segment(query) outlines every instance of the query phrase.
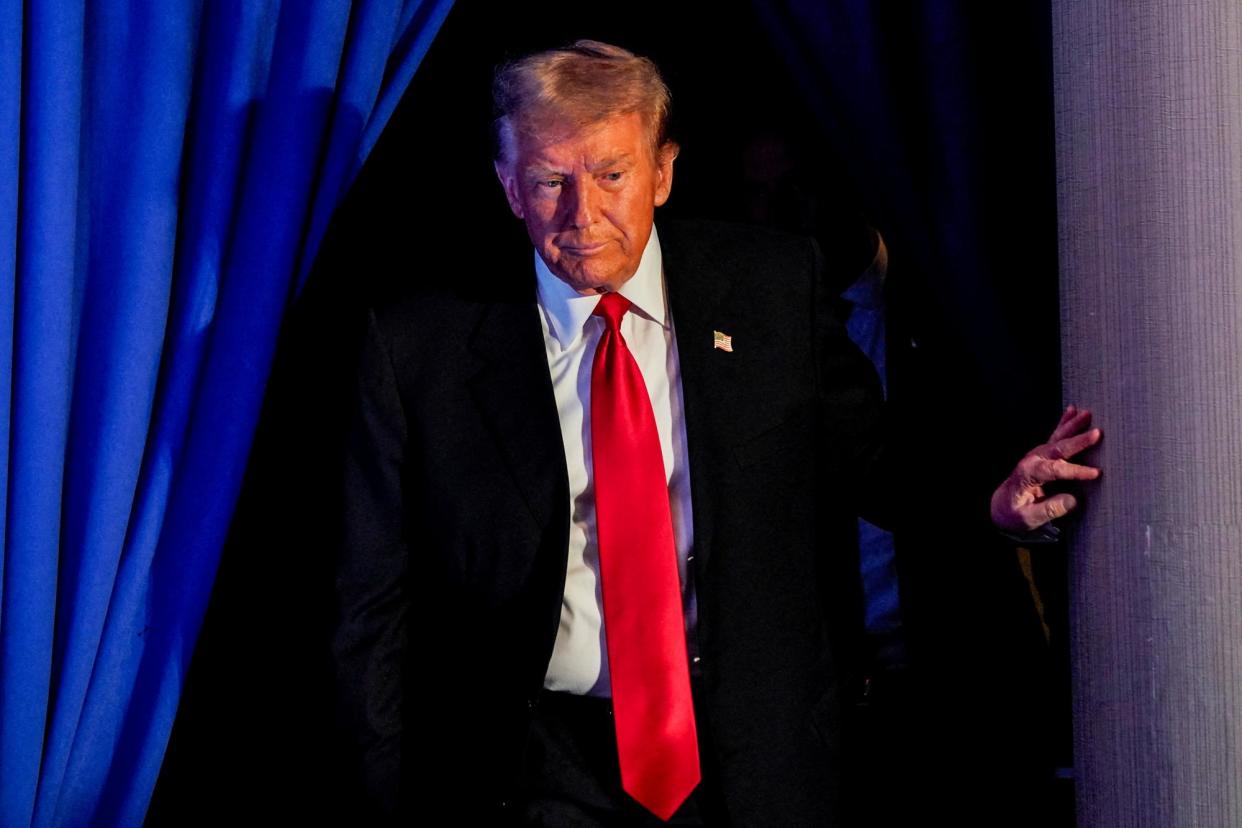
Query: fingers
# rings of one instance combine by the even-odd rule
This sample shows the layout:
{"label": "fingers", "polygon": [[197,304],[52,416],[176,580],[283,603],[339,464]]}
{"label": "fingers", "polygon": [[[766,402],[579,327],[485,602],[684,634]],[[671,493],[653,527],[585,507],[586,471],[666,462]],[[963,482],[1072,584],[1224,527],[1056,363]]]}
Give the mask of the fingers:
{"label": "fingers", "polygon": [[1059,421],[1057,427],[1059,429],[1068,421],[1078,414],[1077,406],[1071,404],[1066,407]]}
{"label": "fingers", "polygon": [[1096,428],[1074,436],[1059,440],[1051,444],[1048,456],[1056,459],[1060,459],[1072,457],[1087,448],[1098,443],[1101,437],[1101,430]]}
{"label": "fingers", "polygon": [[1100,476],[1100,470],[1095,467],[1072,463],[1060,458],[1042,456],[1036,451],[1019,463],[1015,473],[1023,489],[1031,490],[1050,482],[1064,480],[1094,480]]}
{"label": "fingers", "polygon": [[994,524],[1005,531],[1024,532],[1037,529],[1045,524],[1063,517],[1077,507],[1079,501],[1070,493],[1059,493],[1046,498],[1030,500],[1024,497],[1011,500],[1003,487],[994,494],[991,506],[991,516]]}
{"label": "fingers", "polygon": [[1077,506],[1077,501],[1074,496],[1067,493],[1061,493],[1027,506],[1020,507],[1016,510],[1028,529],[1036,529],[1048,522],[1065,516]]}
{"label": "fingers", "polygon": [[1094,467],[1071,463],[1059,459],[1057,460],[1049,461],[1045,467],[1048,476],[1044,477],[1043,482],[1049,482],[1057,480],[1094,480],[1100,476],[1100,470]]}
{"label": "fingers", "polygon": [[991,505],[993,522],[1003,529],[1015,528],[1036,529],[1067,514],[1077,506],[1077,499],[1069,493],[1058,493],[1045,497],[1042,485],[1059,481],[1085,481],[1099,478],[1101,473],[1099,468],[1071,462],[1069,459],[1101,441],[1102,433],[1099,428],[1091,428],[1091,411],[1070,405],[1064,411],[1048,442],[1034,449],[1020,461],[1008,479],[994,492]]}
{"label": "fingers", "polygon": [[1075,405],[1070,405],[1066,409],[1049,439],[1048,443],[1054,443],[1081,432],[1089,426],[1092,416],[1090,411],[1085,409],[1080,410]]}

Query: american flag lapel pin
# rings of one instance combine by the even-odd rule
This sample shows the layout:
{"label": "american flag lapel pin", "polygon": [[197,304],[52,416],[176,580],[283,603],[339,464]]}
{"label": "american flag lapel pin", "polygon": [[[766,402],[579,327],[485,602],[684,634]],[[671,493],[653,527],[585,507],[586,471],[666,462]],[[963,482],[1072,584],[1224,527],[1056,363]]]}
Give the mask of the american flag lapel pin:
{"label": "american flag lapel pin", "polygon": [[732,337],[720,331],[713,331],[713,344],[714,348],[729,352],[733,352]]}

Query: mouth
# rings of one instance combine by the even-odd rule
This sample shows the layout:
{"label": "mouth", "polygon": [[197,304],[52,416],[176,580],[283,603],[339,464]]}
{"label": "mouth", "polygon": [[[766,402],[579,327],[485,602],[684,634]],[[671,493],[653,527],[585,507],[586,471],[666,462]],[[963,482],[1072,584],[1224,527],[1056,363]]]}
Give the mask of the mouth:
{"label": "mouth", "polygon": [[607,246],[608,242],[600,242],[591,244],[563,245],[559,246],[562,253],[573,256],[582,257],[590,256],[600,252]]}

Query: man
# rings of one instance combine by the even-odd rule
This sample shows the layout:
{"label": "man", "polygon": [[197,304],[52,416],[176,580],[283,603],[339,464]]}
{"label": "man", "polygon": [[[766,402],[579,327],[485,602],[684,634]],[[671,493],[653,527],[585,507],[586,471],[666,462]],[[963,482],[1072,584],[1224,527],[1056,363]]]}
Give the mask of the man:
{"label": "man", "polygon": [[[584,41],[502,67],[496,79],[498,179],[535,249],[532,264],[481,244],[443,243],[445,284],[376,308],[369,317],[346,467],[345,539],[338,580],[341,615],[335,648],[345,711],[360,748],[360,769],[373,817],[420,824],[632,825],[650,824],[821,825],[840,818],[841,661],[857,612],[857,562],[833,553],[835,529],[859,513],[886,524],[903,493],[890,488],[876,375],[833,318],[817,248],[805,239],[720,225],[654,225],[654,210],[670,197],[677,147],[665,135],[669,95],[653,64],[614,46]],[[1029,455],[993,499],[993,518],[1007,531],[1030,529],[1073,508],[1069,494],[1043,498],[1042,482],[1096,475],[1064,460],[1099,439],[1085,414],[1069,410],[1049,443]]]}

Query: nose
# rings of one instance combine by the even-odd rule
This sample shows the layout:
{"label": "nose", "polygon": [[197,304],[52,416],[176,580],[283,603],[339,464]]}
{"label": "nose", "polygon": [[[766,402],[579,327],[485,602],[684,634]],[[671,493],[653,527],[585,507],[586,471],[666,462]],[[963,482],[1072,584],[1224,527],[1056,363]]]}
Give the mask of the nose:
{"label": "nose", "polygon": [[599,205],[597,188],[592,180],[588,177],[576,179],[568,189],[567,217],[571,226],[575,228],[585,228],[590,226],[598,220],[598,211]]}

